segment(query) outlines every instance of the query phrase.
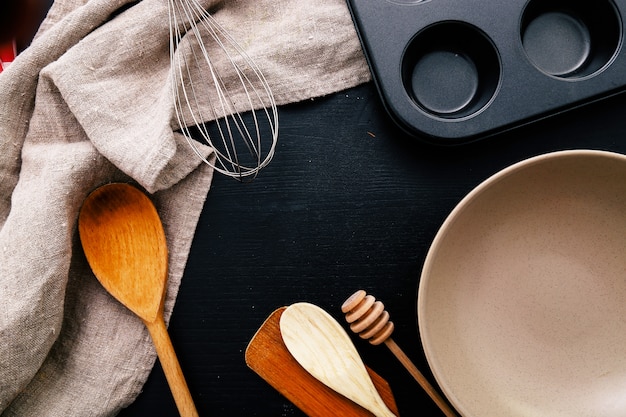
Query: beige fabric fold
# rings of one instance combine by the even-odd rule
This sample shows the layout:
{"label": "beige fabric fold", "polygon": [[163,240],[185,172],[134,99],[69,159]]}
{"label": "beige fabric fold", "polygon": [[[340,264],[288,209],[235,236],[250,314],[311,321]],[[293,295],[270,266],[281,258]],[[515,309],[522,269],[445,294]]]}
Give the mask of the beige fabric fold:
{"label": "beige fabric fold", "polygon": [[[97,186],[112,181],[131,182],[146,190],[157,206],[164,223],[171,258],[165,318],[171,315],[198,219],[214,172],[199,160],[175,126],[169,56],[169,32],[166,0],[59,0],[54,3],[33,44],[0,75],[0,415],[5,416],[110,416],[134,401],[154,364],[155,352],[141,322],[106,293],[92,275],[81,250],[76,231],[76,215],[86,195]],[[338,91],[369,80],[369,74],[344,0],[259,0],[244,1],[205,1],[216,19],[237,38],[264,73],[280,105]]]}

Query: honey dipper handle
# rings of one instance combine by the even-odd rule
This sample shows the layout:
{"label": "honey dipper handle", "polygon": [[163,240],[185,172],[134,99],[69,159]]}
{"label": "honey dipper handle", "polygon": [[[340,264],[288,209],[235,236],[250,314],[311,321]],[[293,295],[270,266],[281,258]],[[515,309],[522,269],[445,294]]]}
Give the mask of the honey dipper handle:
{"label": "honey dipper handle", "polygon": [[154,344],[162,367],[180,415],[182,417],[198,417],[198,413],[190,393],[165,325],[162,315],[160,313],[154,322],[145,322]]}
{"label": "honey dipper handle", "polygon": [[384,342],[389,349],[413,377],[440,409],[446,417],[457,417],[456,413],[451,408],[447,403],[429,382],[400,348],[393,340],[392,338],[387,338]]}

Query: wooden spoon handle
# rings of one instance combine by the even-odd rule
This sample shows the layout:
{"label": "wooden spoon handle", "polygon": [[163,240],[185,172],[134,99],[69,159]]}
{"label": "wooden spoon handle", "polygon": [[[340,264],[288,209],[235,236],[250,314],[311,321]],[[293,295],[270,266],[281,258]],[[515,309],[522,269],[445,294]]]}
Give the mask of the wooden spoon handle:
{"label": "wooden spoon handle", "polygon": [[154,344],[161,364],[180,415],[183,417],[199,417],[177,358],[163,319],[160,314],[154,322],[145,322]]}

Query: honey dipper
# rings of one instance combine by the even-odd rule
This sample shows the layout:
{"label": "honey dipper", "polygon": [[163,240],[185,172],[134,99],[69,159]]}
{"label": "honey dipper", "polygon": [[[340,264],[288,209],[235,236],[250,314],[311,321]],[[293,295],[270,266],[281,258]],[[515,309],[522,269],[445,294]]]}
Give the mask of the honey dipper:
{"label": "honey dipper", "polygon": [[456,417],[457,415],[400,348],[390,337],[394,329],[393,323],[389,321],[390,315],[385,309],[383,303],[375,299],[372,295],[368,295],[365,290],[358,290],[345,301],[341,307],[342,312],[346,315],[346,320],[350,325],[350,329],[364,339],[369,340],[370,344],[377,345],[384,343],[414,378],[447,417]]}

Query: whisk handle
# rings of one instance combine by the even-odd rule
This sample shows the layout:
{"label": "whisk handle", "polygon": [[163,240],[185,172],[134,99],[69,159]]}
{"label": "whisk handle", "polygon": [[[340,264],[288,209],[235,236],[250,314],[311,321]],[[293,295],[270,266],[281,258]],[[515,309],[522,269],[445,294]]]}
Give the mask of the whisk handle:
{"label": "whisk handle", "polygon": [[457,415],[450,407],[447,403],[429,382],[400,348],[393,340],[392,338],[388,338],[383,342],[413,377],[440,409],[446,417],[457,417]]}

